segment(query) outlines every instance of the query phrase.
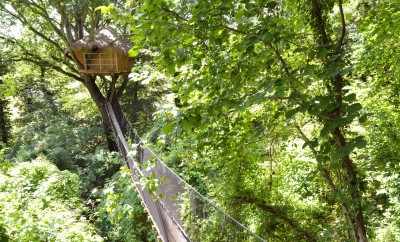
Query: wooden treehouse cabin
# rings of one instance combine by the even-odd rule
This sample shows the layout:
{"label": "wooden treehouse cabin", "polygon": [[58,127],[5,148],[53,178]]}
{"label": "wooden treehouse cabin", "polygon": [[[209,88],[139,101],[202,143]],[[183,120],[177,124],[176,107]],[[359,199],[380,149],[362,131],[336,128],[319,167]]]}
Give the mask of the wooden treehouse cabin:
{"label": "wooden treehouse cabin", "polygon": [[115,33],[108,29],[102,29],[95,34],[95,36],[87,36],[73,43],[71,47],[72,53],[76,60],[80,64],[79,71],[84,74],[91,75],[108,75],[130,73],[133,63],[133,59],[129,57],[128,52],[131,47],[130,42],[117,37]]}

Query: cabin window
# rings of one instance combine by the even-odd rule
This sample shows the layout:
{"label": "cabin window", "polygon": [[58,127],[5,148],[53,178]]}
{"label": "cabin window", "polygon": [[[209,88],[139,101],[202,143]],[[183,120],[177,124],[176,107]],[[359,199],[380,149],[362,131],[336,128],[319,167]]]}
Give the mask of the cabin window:
{"label": "cabin window", "polygon": [[113,72],[118,71],[117,60],[116,56],[115,55],[111,53],[97,52],[89,52],[84,54],[84,70],[88,72],[99,73],[109,73]]}

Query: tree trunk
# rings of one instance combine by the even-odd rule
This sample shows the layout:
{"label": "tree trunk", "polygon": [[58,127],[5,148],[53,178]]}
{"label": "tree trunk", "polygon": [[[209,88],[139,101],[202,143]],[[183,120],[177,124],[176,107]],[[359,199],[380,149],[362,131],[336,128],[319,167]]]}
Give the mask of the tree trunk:
{"label": "tree trunk", "polygon": [[107,101],[109,101],[113,108],[119,124],[124,134],[126,133],[127,127],[127,121],[122,111],[119,101],[117,97],[115,97],[110,100],[107,100],[101,92],[95,82],[95,77],[86,77],[86,81],[84,83],[101,114],[104,132],[107,140],[108,147],[110,151],[118,151],[118,147],[115,141],[113,133],[112,125],[109,119],[108,114],[106,109],[106,105]]}
{"label": "tree trunk", "polygon": [[98,107],[102,117],[102,122],[104,133],[106,137],[108,149],[111,151],[118,151],[118,147],[116,142],[115,142],[113,134],[113,130],[111,124],[108,119],[109,119],[105,109],[105,105],[101,104],[99,106],[96,102],[96,104]]}
{"label": "tree trunk", "polygon": [[[8,119],[6,109],[6,102],[0,98],[0,143],[7,144],[9,140],[9,136]],[[0,147],[1,149],[1,144]]]}
{"label": "tree trunk", "polygon": [[[342,109],[344,92],[343,91],[345,82],[341,72],[339,63],[342,59],[344,55],[342,47],[346,31],[346,27],[341,0],[338,1],[341,18],[342,30],[338,38],[338,42],[335,46],[329,35],[327,29],[327,22],[323,7],[320,0],[311,0],[311,7],[310,12],[311,16],[310,23],[313,29],[318,44],[318,48],[331,49],[332,53],[340,57],[331,58],[334,56],[320,58],[328,71],[332,66],[336,66],[338,74],[332,78],[331,83],[328,83],[326,87],[330,96],[332,96],[336,104],[337,108],[328,114],[331,120],[338,120],[344,117]],[[345,182],[349,189],[343,190],[346,196],[345,201],[338,201],[344,208],[349,216],[350,222],[353,228],[355,240],[359,242],[364,242],[368,241],[366,233],[366,227],[363,215],[362,206],[362,199],[360,186],[361,180],[358,176],[355,166],[349,154],[341,158],[342,171],[345,175]],[[342,128],[338,127],[331,131],[332,139],[334,145],[337,151],[343,150],[346,146],[348,141]],[[322,122],[326,125],[326,121]]]}
{"label": "tree trunk", "polygon": [[[9,140],[10,135],[9,128],[9,122],[7,110],[7,101],[2,98],[4,97],[0,96],[0,143],[7,144]],[[0,84],[4,83],[2,82],[4,81],[0,80]],[[1,149],[1,144],[0,147]]]}
{"label": "tree trunk", "polygon": [[[366,234],[365,224],[364,217],[362,211],[362,198],[360,190],[360,180],[357,176],[357,172],[354,164],[351,158],[348,155],[342,158],[342,167],[346,174],[347,183],[349,187],[351,200],[350,202],[352,205],[346,207],[350,207],[350,211],[354,211],[351,214],[351,221],[353,228],[355,240],[359,242],[367,242],[368,240]],[[346,145],[346,140],[342,132],[339,128],[336,128],[333,133],[336,140],[336,145],[337,149],[343,149]]]}
{"label": "tree trunk", "polygon": [[[342,158],[342,167],[346,175],[346,183],[348,184],[350,191],[350,196],[351,200],[350,211],[352,211],[351,216],[351,222],[353,226],[354,233],[356,241],[360,242],[364,242],[368,241],[366,234],[365,223],[363,216],[362,205],[362,199],[360,185],[360,179],[357,175],[357,171],[353,162],[353,161],[348,154]],[[332,93],[338,106],[338,108],[329,115],[334,119],[339,119],[343,117],[343,113],[341,108],[343,103],[343,96],[344,80],[341,74],[337,74],[333,80],[334,92]],[[335,147],[336,145],[337,150],[341,150],[345,148],[347,144],[346,138],[341,128],[337,127],[332,131],[332,135],[334,139]]]}
{"label": "tree trunk", "polygon": [[139,119],[139,111],[141,108],[140,102],[138,94],[140,88],[140,84],[137,82],[135,82],[132,87],[128,87],[126,91],[128,95],[131,99],[130,100],[130,105],[129,110],[132,111],[128,114],[130,114],[131,121],[134,125]]}

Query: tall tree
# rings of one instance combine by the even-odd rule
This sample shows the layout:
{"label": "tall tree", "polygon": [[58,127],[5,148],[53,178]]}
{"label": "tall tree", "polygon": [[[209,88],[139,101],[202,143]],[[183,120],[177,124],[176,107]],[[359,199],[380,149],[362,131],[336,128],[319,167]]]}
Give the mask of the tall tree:
{"label": "tall tree", "polygon": [[[9,142],[10,136],[10,125],[9,121],[8,104],[7,100],[5,98],[4,93],[0,92],[0,144],[0,148],[2,147],[1,143],[6,144]],[[5,63],[0,58],[0,90],[1,91],[2,87],[3,81],[1,76],[5,74],[7,70],[7,67]]]}
{"label": "tall tree", "polygon": [[[182,113],[182,124],[187,127],[189,133],[201,129],[212,129],[216,126],[214,117],[227,115],[237,118],[243,109],[277,105],[279,111],[274,115],[286,117],[287,128],[297,130],[298,135],[312,153],[317,163],[317,169],[324,181],[330,195],[324,198],[326,202],[338,205],[349,228],[352,239],[359,241],[367,241],[366,223],[363,212],[365,202],[362,197],[363,187],[363,179],[352,157],[357,149],[365,146],[364,137],[350,128],[352,124],[363,123],[362,108],[355,94],[349,91],[354,78],[349,74],[352,67],[349,61],[352,43],[349,39],[349,27],[353,18],[346,19],[342,0],[265,1],[144,1],[134,22],[136,42],[160,52],[159,65],[175,77],[175,87]],[[273,131],[276,123],[272,122],[266,128],[268,133]],[[256,204],[262,204],[262,201],[250,200]]]}
{"label": "tall tree", "polygon": [[[18,22],[24,29],[22,36],[14,36],[3,33],[0,37],[4,44],[11,46],[8,58],[14,61],[25,61],[45,68],[49,68],[82,83],[87,89],[100,112],[102,117],[104,129],[110,150],[116,150],[117,146],[113,140],[111,125],[107,115],[105,104],[109,101],[114,108],[117,118],[124,131],[126,126],[126,121],[122,112],[119,100],[124,91],[128,81],[127,74],[121,78],[114,76],[110,79],[103,77],[85,75],[79,72],[79,63],[73,55],[72,58],[66,58],[65,52],[70,50],[73,43],[82,38],[88,33],[94,33],[109,24],[108,20],[103,18],[96,8],[103,5],[112,3],[118,5],[120,1],[110,1],[106,0],[92,1],[71,0],[65,1],[46,1],[28,0],[18,1],[9,0],[0,2],[0,13],[7,18]],[[122,32],[127,30],[120,29]]]}
{"label": "tall tree", "polygon": [[[9,126],[8,122],[7,105],[7,101],[2,98],[0,98],[0,139],[1,143],[6,144],[8,143],[9,139]],[[2,82],[0,79],[0,84],[1,86]]]}
{"label": "tall tree", "polygon": [[[348,68],[345,57],[349,49],[345,46],[347,27],[344,13],[342,0],[338,0],[336,4],[339,11],[339,24],[337,29],[333,28],[329,29],[330,23],[327,17],[335,5],[335,2],[324,2],[317,0],[312,0],[309,4],[309,23],[313,30],[316,47],[316,49],[325,53],[317,55],[316,59],[321,62],[324,79],[325,97],[330,104],[327,108],[325,108],[314,114],[324,127],[321,131],[320,136],[320,150],[315,152],[316,158],[323,162],[328,159],[332,163],[338,161],[340,166],[336,169],[342,178],[339,184],[334,184],[328,172],[323,175],[330,185],[331,189],[344,196],[341,202],[344,211],[353,226],[354,235],[356,241],[367,241],[366,227],[363,214],[362,189],[361,185],[362,179],[358,173],[356,166],[350,155],[356,147],[363,147],[365,142],[361,136],[352,139],[348,129],[346,127],[359,116],[359,112],[361,108],[361,104],[357,103],[355,94],[350,94],[344,89],[352,79],[346,77],[346,68]],[[326,157],[321,159],[317,156],[326,153],[321,149],[327,146]],[[302,132],[303,137],[310,148],[315,149]],[[332,33],[336,32],[338,33],[335,37]],[[310,106],[313,104],[306,104]]]}

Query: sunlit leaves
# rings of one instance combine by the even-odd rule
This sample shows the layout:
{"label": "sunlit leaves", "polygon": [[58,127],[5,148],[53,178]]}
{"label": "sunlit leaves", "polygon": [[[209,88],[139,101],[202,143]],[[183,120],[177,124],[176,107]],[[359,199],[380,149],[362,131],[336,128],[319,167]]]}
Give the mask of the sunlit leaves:
{"label": "sunlit leaves", "polygon": [[[225,179],[230,188],[226,192],[226,196],[240,191],[250,184],[257,190],[248,179],[262,171],[249,168],[266,157],[259,151],[275,140],[264,136],[273,135],[294,137],[293,126],[299,124],[308,128],[304,137],[305,147],[312,148],[314,160],[319,164],[314,168],[323,174],[325,168],[333,174],[334,183],[342,190],[329,197],[338,203],[348,204],[347,180],[342,177],[347,174],[343,169],[343,162],[354,154],[355,149],[365,147],[365,141],[360,134],[349,130],[366,120],[363,108],[353,91],[349,91],[353,69],[346,54],[337,52],[331,43],[321,44],[318,24],[325,26],[328,40],[338,40],[337,29],[340,24],[334,1],[325,1],[320,7],[322,20],[315,17],[310,9],[311,3],[304,1],[297,2],[291,1],[280,4],[275,1],[256,1],[252,2],[232,1],[161,1],[153,2],[145,1],[137,13],[133,24],[137,38],[143,47],[150,48],[156,53],[158,67],[164,69],[174,80],[173,87],[179,112],[178,119],[164,125],[164,130],[168,135],[175,129],[178,142],[188,142],[187,147],[212,164],[206,164],[216,169],[216,174],[237,174],[237,180]],[[243,150],[258,150],[250,154]],[[288,139],[289,146],[296,142]],[[343,142],[337,141],[339,135]]]}
{"label": "sunlit leaves", "polygon": [[35,161],[21,163],[13,165],[4,171],[0,171],[0,223],[3,229],[4,235],[7,235],[11,240],[20,241],[35,241],[52,240],[57,241],[65,239],[69,241],[104,241],[96,232],[94,228],[81,214],[83,207],[79,197],[79,181],[78,176],[67,171],[60,171],[53,165],[42,158]]}
{"label": "sunlit leaves", "polygon": [[156,236],[155,231],[152,230],[148,216],[143,207],[131,181],[130,172],[127,168],[123,168],[113,177],[101,193],[99,198],[101,202],[100,203],[96,210],[96,223],[110,240],[115,241],[124,241],[128,242],[135,241],[156,241]]}

